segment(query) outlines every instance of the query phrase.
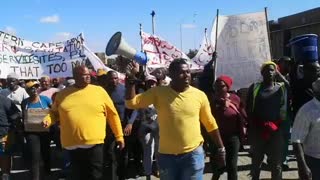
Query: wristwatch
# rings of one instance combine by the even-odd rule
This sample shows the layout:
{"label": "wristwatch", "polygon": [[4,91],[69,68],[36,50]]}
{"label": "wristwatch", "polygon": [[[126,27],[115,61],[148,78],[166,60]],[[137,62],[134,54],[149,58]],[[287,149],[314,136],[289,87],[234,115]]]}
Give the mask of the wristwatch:
{"label": "wristwatch", "polygon": [[225,147],[220,147],[222,148],[218,148],[217,151],[217,152],[222,153],[226,152]]}

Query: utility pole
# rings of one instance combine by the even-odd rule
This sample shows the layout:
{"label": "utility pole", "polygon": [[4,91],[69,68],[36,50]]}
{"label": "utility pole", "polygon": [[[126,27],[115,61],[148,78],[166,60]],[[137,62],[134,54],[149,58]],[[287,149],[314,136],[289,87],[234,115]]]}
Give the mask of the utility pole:
{"label": "utility pole", "polygon": [[193,37],[194,43],[194,49],[197,49],[196,42],[196,28],[197,30],[196,25],[196,19],[197,13],[194,13],[193,16],[193,23],[194,27],[193,32],[194,30],[193,34],[194,32],[193,36],[195,37]]}

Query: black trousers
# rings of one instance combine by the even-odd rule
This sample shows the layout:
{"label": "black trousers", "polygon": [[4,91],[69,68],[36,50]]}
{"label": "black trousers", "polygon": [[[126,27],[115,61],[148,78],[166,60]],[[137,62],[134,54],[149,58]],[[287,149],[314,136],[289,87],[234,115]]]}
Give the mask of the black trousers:
{"label": "black trousers", "polygon": [[30,170],[31,174],[31,179],[33,180],[37,180],[44,179],[40,177],[40,168],[41,160],[43,160],[45,173],[48,174],[50,173],[50,134],[46,132],[39,132],[29,133],[29,132],[25,134],[27,144],[26,148],[28,156],[27,157]]}
{"label": "black trousers", "polygon": [[320,165],[320,159],[315,158],[310,156],[305,155],[305,159],[307,164],[311,171],[312,175],[312,179],[315,180],[320,180],[320,173],[319,169]]}
{"label": "black trousers", "polygon": [[114,180],[123,180],[127,178],[128,172],[129,158],[130,154],[132,152],[134,160],[136,169],[137,168],[141,168],[142,151],[140,142],[138,140],[135,136],[126,136],[124,137],[125,143],[125,148],[122,150],[118,149],[117,146],[116,142],[113,136],[109,136],[105,141],[105,163],[112,166],[111,167],[111,179]]}
{"label": "black trousers", "polygon": [[260,168],[264,158],[264,155],[267,155],[268,157],[271,168],[271,179],[274,180],[281,180],[282,178],[282,166],[283,152],[284,140],[283,135],[281,129],[277,131],[271,133],[271,135],[270,139],[266,140],[261,137],[261,133],[257,130],[252,129],[249,135],[251,139],[252,162],[251,169],[252,179],[254,180],[258,180],[260,176]]}
{"label": "black trousers", "polygon": [[98,144],[88,149],[80,148],[73,150],[69,150],[70,157],[71,163],[71,179],[74,180],[101,180],[103,176],[103,144]]}
{"label": "black trousers", "polygon": [[227,179],[230,180],[236,180],[238,179],[237,172],[238,168],[237,170],[238,153],[240,148],[240,139],[238,135],[232,135],[234,136],[226,137],[222,137],[223,142],[226,149],[226,168],[224,169],[217,169],[214,161],[210,162],[213,164],[213,175],[212,179],[219,179],[221,174],[223,174],[225,170],[227,173]]}

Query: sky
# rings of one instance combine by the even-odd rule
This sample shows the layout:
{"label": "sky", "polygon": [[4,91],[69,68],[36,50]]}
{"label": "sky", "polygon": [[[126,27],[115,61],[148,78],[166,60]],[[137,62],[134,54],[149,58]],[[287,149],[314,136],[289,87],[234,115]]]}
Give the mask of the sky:
{"label": "sky", "polygon": [[143,31],[148,33],[152,33],[152,21],[151,12],[155,10],[155,34],[175,45],[179,47],[182,39],[182,48],[185,53],[190,49],[199,48],[201,42],[204,35],[204,29],[207,28],[210,30],[218,8],[221,15],[230,15],[263,11],[265,6],[268,8],[268,20],[277,20],[278,18],[315,8],[320,6],[320,0],[81,0],[11,0],[3,1],[1,7],[2,16],[0,19],[0,30],[8,32],[27,40],[45,42],[54,42],[68,39],[77,35],[83,33],[88,47],[95,52],[104,52],[107,44],[111,36],[118,31],[122,32],[124,39],[132,46],[137,49],[140,49],[139,25],[141,22]]}

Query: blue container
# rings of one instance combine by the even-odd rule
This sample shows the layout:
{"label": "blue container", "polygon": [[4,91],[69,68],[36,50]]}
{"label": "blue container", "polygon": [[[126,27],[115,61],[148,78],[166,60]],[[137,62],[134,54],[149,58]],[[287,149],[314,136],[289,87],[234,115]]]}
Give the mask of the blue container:
{"label": "blue container", "polygon": [[293,54],[293,58],[294,58],[296,62],[304,64],[318,61],[318,36],[315,34],[304,34],[291,39],[290,38],[289,44],[291,47]]}

